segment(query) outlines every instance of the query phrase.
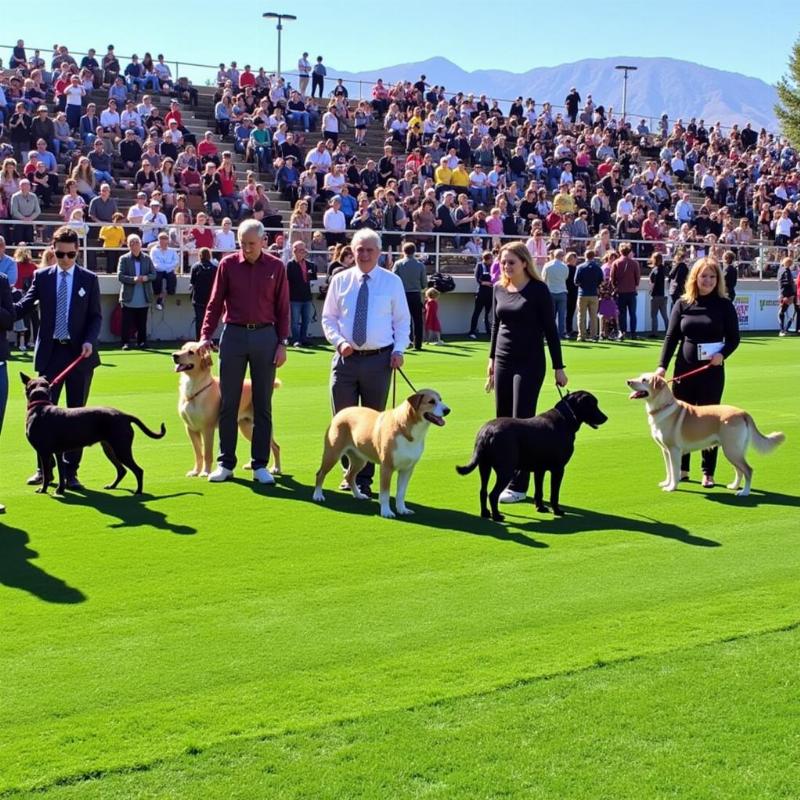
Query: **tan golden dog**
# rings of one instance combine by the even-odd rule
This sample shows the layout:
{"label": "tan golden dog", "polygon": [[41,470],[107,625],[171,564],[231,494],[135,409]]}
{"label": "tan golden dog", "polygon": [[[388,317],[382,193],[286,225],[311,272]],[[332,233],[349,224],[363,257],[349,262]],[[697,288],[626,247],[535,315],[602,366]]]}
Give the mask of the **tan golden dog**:
{"label": "tan golden dog", "polygon": [[431,424],[445,426],[445,418],[450,412],[438,393],[429,389],[424,389],[409,397],[397,408],[381,412],[358,406],[343,409],[335,415],[326,433],[322,463],[317,473],[313,499],[324,503],[322,487],[325,477],[344,454],[348,457],[349,464],[345,479],[356,499],[366,499],[366,495],[360,492],[355,478],[369,460],[380,467],[380,515],[389,518],[396,517],[389,504],[392,473],[397,471],[396,511],[401,515],[414,514],[405,504],[405,495],[412,473],[424,450],[425,437]]}
{"label": "tan golden dog", "polygon": [[[680,460],[683,453],[719,446],[734,468],[736,477],[727,487],[737,491],[738,496],[746,496],[750,493],[753,470],[746,460],[746,452],[751,443],[758,452],[768,454],[785,440],[784,434],[777,432],[765,436],[759,432],[750,414],[741,409],[728,405],[694,406],[676,399],[664,378],[655,374],[643,374],[639,378],[628,380],[627,384],[633,390],[628,399],[645,399],[652,437],[662,449],[667,471],[666,479],[659,484],[665,491],[674,491],[678,485],[680,474]],[[743,477],[744,487],[739,489]]]}
{"label": "tan golden dog", "polygon": [[[172,354],[176,372],[180,373],[178,413],[185,425],[194,450],[195,465],[186,475],[206,477],[210,473],[214,452],[214,435],[218,426],[221,396],[219,380],[210,373],[213,362],[210,352],[203,356],[197,354],[200,347],[198,342],[186,342],[181,349]],[[252,440],[253,420],[252,390],[250,380],[244,380],[239,408],[238,423],[240,431],[248,441]],[[271,441],[273,460],[271,472],[279,473],[281,469],[280,448],[273,437]],[[277,389],[280,385],[280,381],[276,379],[274,385]]]}

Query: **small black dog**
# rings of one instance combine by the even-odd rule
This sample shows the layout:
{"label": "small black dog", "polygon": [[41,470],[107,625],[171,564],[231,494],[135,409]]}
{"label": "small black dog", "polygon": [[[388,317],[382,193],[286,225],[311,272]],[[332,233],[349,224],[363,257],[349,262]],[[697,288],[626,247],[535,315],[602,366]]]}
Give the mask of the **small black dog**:
{"label": "small black dog", "polygon": [[573,453],[576,432],[583,422],[594,429],[607,421],[607,416],[599,409],[597,399],[587,391],[569,393],[550,410],[530,419],[497,418],[485,424],[478,432],[471,461],[467,465],[455,467],[459,474],[466,475],[478,467],[481,478],[480,501],[482,518],[491,516],[487,507],[487,487],[491,471],[495,471],[497,480],[489,496],[492,520],[501,521],[505,518],[498,510],[498,500],[502,491],[508,484],[517,469],[534,472],[534,503],[538,512],[547,512],[543,497],[544,472],[551,471],[551,502],[553,514],[560,516],[564,513],[559,504],[559,493],[565,467]]}
{"label": "small black dog", "polygon": [[66,487],[63,453],[100,443],[106,455],[118,471],[116,478],[106,489],[115,489],[129,468],[137,478],[137,494],[142,494],[144,470],[133,459],[132,446],[134,433],[132,423],[137,425],[149,438],[161,439],[167,431],[163,422],[159,433],[152,432],[137,418],[116,409],[103,407],[65,408],[54,405],[51,400],[49,382],[43,378],[31,378],[20,372],[27,398],[26,437],[36,452],[43,480],[37,492],[46,494],[53,477],[52,456],[56,456],[59,478],[55,494],[62,495]]}

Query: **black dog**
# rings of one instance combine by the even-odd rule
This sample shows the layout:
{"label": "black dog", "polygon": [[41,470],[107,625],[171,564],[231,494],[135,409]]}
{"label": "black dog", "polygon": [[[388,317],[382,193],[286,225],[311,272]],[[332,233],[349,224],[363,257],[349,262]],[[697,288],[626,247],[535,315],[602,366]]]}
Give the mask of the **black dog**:
{"label": "black dog", "polygon": [[502,491],[508,484],[517,469],[534,472],[534,502],[538,512],[547,512],[543,497],[544,472],[551,471],[551,502],[553,514],[561,516],[564,512],[559,505],[559,493],[565,467],[573,453],[576,432],[583,422],[594,429],[607,421],[607,416],[599,410],[597,399],[586,391],[578,391],[567,395],[551,410],[530,419],[497,418],[485,424],[478,432],[470,464],[455,467],[459,474],[466,475],[478,467],[481,477],[480,501],[482,518],[491,516],[487,507],[487,487],[491,471],[495,470],[497,480],[489,496],[492,520],[501,521],[505,518],[498,510],[498,500]]}
{"label": "black dog", "polygon": [[37,492],[46,494],[53,477],[53,456],[56,455],[59,477],[56,494],[63,495],[66,486],[63,453],[99,443],[117,471],[116,479],[104,488],[113,489],[117,486],[129,468],[137,478],[137,494],[141,494],[143,487],[143,471],[133,458],[132,447],[134,433],[132,423],[137,425],[149,438],[160,439],[166,434],[165,424],[161,424],[160,434],[152,432],[137,418],[115,409],[104,407],[62,408],[51,403],[50,384],[43,378],[32,379],[20,372],[27,398],[26,437],[36,452],[43,480]]}

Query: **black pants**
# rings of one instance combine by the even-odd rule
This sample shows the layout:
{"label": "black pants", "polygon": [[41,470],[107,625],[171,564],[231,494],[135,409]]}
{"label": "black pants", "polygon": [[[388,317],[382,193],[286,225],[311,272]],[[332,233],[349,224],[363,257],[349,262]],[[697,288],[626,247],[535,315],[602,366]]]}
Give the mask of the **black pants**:
{"label": "black pants", "polygon": [[[51,396],[53,403],[58,404],[62,388],[66,391],[66,404],[68,408],[76,408],[85,406],[88,398],[93,375],[93,369],[84,369],[80,364],[68,374],[64,381],[51,389]],[[51,357],[42,375],[50,381],[71,363],[80,353],[81,346],[70,343],[65,345],[54,344]],[[67,477],[76,477],[82,456],[82,449],[64,452],[64,460]]]}
{"label": "black pants", "polygon": [[141,346],[146,345],[147,327],[147,321],[149,306],[139,307],[122,306],[122,321],[121,340],[123,345],[127,345],[130,340],[132,326],[135,327],[137,332],[137,343]]}
{"label": "black pants", "polygon": [[163,299],[164,289],[167,294],[171,296],[176,293],[177,283],[177,274],[173,271],[156,271],[156,276],[153,282],[153,291],[157,298]]}
{"label": "black pants", "polygon": [[[351,355],[345,358],[336,352],[333,358],[330,384],[333,409],[334,413],[347,407],[359,405],[381,411],[385,410],[392,375],[391,362],[391,347],[385,352],[365,356]],[[375,465],[369,461],[356,477],[357,485],[369,488],[373,480]]]}
{"label": "black pants", "polygon": [[324,90],[324,76],[312,73],[312,84],[311,97],[313,98],[317,89],[319,90],[319,98],[322,99]]}
{"label": "black pants", "polygon": [[[494,364],[496,417],[510,417],[525,419],[535,416],[538,399],[545,375],[545,363],[543,358],[520,363],[506,362],[496,358]],[[516,471],[508,487],[513,491],[527,493],[531,473],[524,471]]]}
{"label": "black pants", "polygon": [[574,332],[574,326],[578,295],[577,294],[577,288],[568,288],[566,310],[566,331],[567,335],[572,335]]}
{"label": "black pants", "polygon": [[226,324],[223,330],[219,347],[221,403],[219,421],[220,453],[218,459],[220,466],[230,469],[235,468],[239,408],[243,383],[249,365],[252,390],[254,419],[251,446],[251,463],[253,470],[267,466],[272,434],[272,413],[271,404],[275,371],[274,360],[278,342],[276,330],[273,325],[252,330],[243,327]]}
{"label": "black pants", "polygon": [[194,319],[196,335],[196,341],[200,342],[200,334],[206,310],[206,304],[200,303],[193,303],[194,313]]}
{"label": "black pants", "polygon": [[408,292],[405,294],[412,322],[412,338],[414,343],[415,349],[420,350],[422,347],[424,328],[423,323],[423,307],[421,297],[419,292]]}
{"label": "black pants", "polygon": [[[715,367],[674,384],[674,394],[676,398],[693,405],[713,405],[721,403],[725,380],[725,374],[724,367]],[[701,462],[701,468],[704,475],[713,476],[715,472],[718,448],[714,447],[702,451]],[[679,358],[676,362],[674,374],[677,376],[702,366],[703,362],[689,363]],[[682,456],[681,465],[681,471],[688,472],[690,465],[690,454],[686,453]]]}
{"label": "black pants", "polygon": [[492,288],[487,286],[480,286],[475,296],[475,302],[470,325],[469,334],[477,334],[477,327],[481,313],[483,313],[484,319],[485,333],[489,334],[491,330],[491,323],[490,318],[492,306],[493,292]]}

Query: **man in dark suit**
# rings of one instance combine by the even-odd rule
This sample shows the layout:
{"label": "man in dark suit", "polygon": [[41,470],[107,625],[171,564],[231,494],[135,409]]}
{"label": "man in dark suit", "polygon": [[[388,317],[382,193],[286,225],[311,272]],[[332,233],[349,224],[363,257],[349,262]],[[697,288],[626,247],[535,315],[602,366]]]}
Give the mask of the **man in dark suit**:
{"label": "man in dark suit", "polygon": [[[34,367],[39,375],[51,380],[80,355],[84,358],[52,392],[53,402],[58,402],[62,385],[66,387],[67,407],[83,407],[87,401],[94,369],[100,363],[96,348],[102,320],[98,279],[92,272],[76,264],[80,241],[76,231],[65,226],[58,229],[53,236],[53,247],[57,261],[57,266],[35,271],[31,286],[15,307],[16,319],[24,317],[38,300],[41,321],[34,353]],[[77,475],[82,450],[66,452],[64,457],[67,473],[67,488],[77,490],[82,488]],[[36,486],[43,480],[39,469],[27,483]]]}
{"label": "man in dark suit", "polygon": [[[15,315],[12,300],[11,288],[6,275],[0,272],[0,433],[2,430],[8,392],[7,360],[9,355],[9,347],[6,333],[13,328]],[[5,513],[5,507],[0,503],[0,514]]]}

